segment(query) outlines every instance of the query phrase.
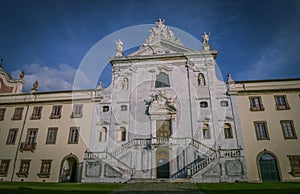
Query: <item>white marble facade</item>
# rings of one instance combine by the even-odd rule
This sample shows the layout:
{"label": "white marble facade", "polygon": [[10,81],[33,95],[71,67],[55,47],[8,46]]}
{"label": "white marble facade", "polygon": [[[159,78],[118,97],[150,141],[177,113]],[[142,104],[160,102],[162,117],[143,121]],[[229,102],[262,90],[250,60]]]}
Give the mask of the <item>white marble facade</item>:
{"label": "white marble facade", "polygon": [[[117,48],[116,57],[111,58],[110,62],[113,68],[112,84],[107,88],[100,90],[101,100],[95,104],[89,149],[85,154],[82,182],[124,182],[131,179],[184,178],[194,182],[229,182],[246,180],[243,146],[239,121],[235,114],[236,102],[226,94],[227,84],[217,78],[215,71],[216,65],[217,50],[210,50],[210,46],[208,41],[210,34],[203,33],[203,41],[202,50],[195,50],[185,47],[166,25],[160,19],[151,30],[151,34],[140,49],[124,57],[121,49]],[[120,39],[117,44],[121,43]]]}

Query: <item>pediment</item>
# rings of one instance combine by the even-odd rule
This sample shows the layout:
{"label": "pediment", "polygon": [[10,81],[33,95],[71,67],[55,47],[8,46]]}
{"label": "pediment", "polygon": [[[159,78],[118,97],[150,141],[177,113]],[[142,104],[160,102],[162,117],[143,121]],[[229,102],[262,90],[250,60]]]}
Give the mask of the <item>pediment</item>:
{"label": "pediment", "polygon": [[180,44],[175,43],[167,40],[160,40],[153,44],[145,44],[140,47],[140,49],[128,55],[129,56],[142,56],[157,55],[161,55],[177,53],[188,52],[195,51]]}

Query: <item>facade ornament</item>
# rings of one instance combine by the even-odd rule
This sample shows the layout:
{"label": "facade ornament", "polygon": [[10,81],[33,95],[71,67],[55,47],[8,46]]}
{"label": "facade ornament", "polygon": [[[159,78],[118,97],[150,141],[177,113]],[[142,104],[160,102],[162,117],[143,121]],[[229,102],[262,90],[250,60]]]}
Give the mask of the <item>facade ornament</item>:
{"label": "facade ornament", "polygon": [[233,79],[232,80],[232,75],[229,73],[227,76],[227,82],[229,91],[235,88],[235,83]]}
{"label": "facade ornament", "polygon": [[19,76],[21,80],[22,79],[23,79],[25,75],[25,73],[26,72],[22,71]]}
{"label": "facade ornament", "polygon": [[32,87],[31,93],[35,93],[36,92],[39,85],[38,81],[36,80],[34,84],[33,85],[33,89]]}
{"label": "facade ornament", "polygon": [[121,72],[120,67],[113,67],[112,69],[113,75],[119,75]]}
{"label": "facade ornament", "polygon": [[146,101],[146,103],[148,106],[148,113],[149,113],[154,110],[161,109],[167,109],[172,111],[176,111],[176,101],[177,97],[175,97],[168,95],[166,92],[160,91],[159,92],[155,94],[155,93],[150,95],[150,100]]}
{"label": "facade ornament", "polygon": [[151,33],[147,39],[145,44],[144,45],[144,46],[148,44],[152,44],[161,40],[166,40],[177,43],[182,45],[181,40],[175,37],[173,32],[166,26],[164,24],[164,19],[163,21],[160,17],[156,23],[156,24],[157,25],[150,30]]}
{"label": "facade ornament", "polygon": [[123,43],[119,38],[117,42],[116,40],[116,47],[117,45],[116,53],[116,57],[122,57],[123,55]]}
{"label": "facade ornament", "polygon": [[210,33],[206,34],[206,33],[205,31],[202,35],[202,49],[205,50],[210,50],[210,45],[208,43],[210,37]]}
{"label": "facade ornament", "polygon": [[103,90],[102,83],[103,82],[99,82],[96,88],[96,90],[101,90],[99,91]]}
{"label": "facade ornament", "polygon": [[122,81],[122,90],[127,90],[128,88],[128,78],[124,77]]}

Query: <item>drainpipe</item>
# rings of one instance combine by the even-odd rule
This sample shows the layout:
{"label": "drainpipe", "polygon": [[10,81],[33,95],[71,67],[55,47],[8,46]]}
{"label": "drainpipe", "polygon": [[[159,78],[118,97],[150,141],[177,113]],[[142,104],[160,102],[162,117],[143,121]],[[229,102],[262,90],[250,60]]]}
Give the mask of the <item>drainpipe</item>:
{"label": "drainpipe", "polygon": [[14,160],[13,166],[13,170],[11,178],[11,182],[13,182],[14,175],[15,171],[16,165],[17,160],[20,148],[21,141],[22,137],[26,122],[28,113],[29,106],[27,103],[26,108],[26,110],[24,120],[22,125],[21,132],[17,147]]}

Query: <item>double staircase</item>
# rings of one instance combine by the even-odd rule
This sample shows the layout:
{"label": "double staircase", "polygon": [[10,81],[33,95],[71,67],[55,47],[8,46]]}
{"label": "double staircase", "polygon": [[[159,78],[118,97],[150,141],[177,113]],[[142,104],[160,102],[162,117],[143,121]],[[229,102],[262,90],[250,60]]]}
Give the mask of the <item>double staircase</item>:
{"label": "double staircase", "polygon": [[135,169],[134,169],[123,162],[118,158],[121,154],[126,152],[133,147],[136,146],[148,147],[164,145],[169,145],[167,146],[176,145],[186,146],[190,145],[200,152],[206,157],[202,158],[198,158],[181,169],[175,173],[171,175],[171,178],[189,178],[196,174],[217,161],[221,158],[226,158],[241,157],[241,149],[220,149],[216,150],[205,145],[196,140],[189,138],[160,138],[154,137],[146,139],[139,138],[133,139],[118,147],[112,151],[92,152],[85,151],[85,159],[98,159],[109,165],[127,178],[131,178],[134,174]]}

